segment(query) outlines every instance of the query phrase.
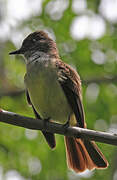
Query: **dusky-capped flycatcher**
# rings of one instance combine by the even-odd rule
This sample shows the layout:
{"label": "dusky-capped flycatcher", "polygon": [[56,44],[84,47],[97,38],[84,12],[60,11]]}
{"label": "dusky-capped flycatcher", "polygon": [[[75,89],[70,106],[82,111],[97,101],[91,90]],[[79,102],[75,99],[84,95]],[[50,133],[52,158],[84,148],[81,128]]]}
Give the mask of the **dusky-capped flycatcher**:
{"label": "dusky-capped flycatcher", "polygon": [[[37,31],[32,33],[25,38],[20,49],[12,52],[9,54],[20,54],[24,55],[26,64],[26,73],[24,79],[26,87],[26,91],[28,103],[31,105],[35,114],[36,118],[40,118],[46,120],[56,122],[63,124],[67,123],[71,126],[76,126],[86,128],[84,113],[82,102],[81,87],[81,83],[80,78],[78,74],[73,68],[66,64],[60,59],[56,45],[56,44],[45,32],[41,31]],[[95,143],[95,142],[83,139],[70,137],[65,137],[66,154],[68,167],[72,169],[77,173],[82,172],[87,169],[91,170],[95,168],[105,168],[109,165],[106,159]],[[42,131],[50,147],[53,148],[56,146],[54,134],[47,132]]]}

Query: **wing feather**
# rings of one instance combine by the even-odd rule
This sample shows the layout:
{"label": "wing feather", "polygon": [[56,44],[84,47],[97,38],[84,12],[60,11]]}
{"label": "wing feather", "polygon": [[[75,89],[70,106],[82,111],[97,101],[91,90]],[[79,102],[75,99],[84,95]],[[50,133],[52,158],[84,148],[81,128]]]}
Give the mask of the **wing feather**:
{"label": "wing feather", "polygon": [[[43,134],[48,144],[52,149],[55,148],[56,144],[55,137],[53,133],[42,131]],[[30,106],[31,105],[33,109],[33,113],[34,112],[36,118],[38,119],[42,119],[40,115],[39,116],[39,112],[38,114],[34,107],[32,103],[29,95],[28,90],[26,90],[26,94],[27,100]]]}
{"label": "wing feather", "polygon": [[72,68],[68,65],[61,61],[57,61],[56,65],[58,70],[58,80],[67,98],[68,102],[70,105],[75,115],[77,122],[77,126],[81,127],[85,127],[85,123],[84,112],[82,103],[81,88],[81,81],[79,76],[77,72]]}

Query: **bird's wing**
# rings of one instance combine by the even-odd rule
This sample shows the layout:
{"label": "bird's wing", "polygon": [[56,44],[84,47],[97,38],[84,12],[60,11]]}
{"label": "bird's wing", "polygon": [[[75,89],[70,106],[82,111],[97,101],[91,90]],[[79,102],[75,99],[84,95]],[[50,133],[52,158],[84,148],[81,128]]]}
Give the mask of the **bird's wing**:
{"label": "bird's wing", "polygon": [[68,65],[61,61],[57,61],[56,64],[57,69],[58,73],[58,80],[65,94],[69,104],[71,107],[75,115],[77,122],[77,126],[81,127],[85,127],[85,123],[84,112],[82,103],[81,90],[81,81],[79,76],[77,72],[72,68]]}
{"label": "bird's wing", "polygon": [[[53,149],[56,145],[55,137],[53,133],[42,131],[43,134],[49,146]],[[28,104],[32,106],[33,110],[34,113],[36,118],[39,119],[41,119],[41,115],[40,117],[39,112],[38,114],[34,107],[32,103],[29,95],[28,90],[26,90],[26,95]]]}

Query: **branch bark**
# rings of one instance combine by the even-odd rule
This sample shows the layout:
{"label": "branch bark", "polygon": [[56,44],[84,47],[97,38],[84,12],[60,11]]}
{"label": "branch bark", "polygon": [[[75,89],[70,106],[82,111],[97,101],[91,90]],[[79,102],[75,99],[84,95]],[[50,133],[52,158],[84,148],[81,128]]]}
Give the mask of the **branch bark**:
{"label": "branch bark", "polygon": [[70,127],[66,128],[59,124],[55,123],[46,122],[42,120],[32,118],[19,115],[15,113],[2,110],[0,112],[0,121],[6,123],[21,127],[22,127],[35,130],[42,130],[46,131],[63,135],[68,136],[69,136],[86,139],[92,140],[104,143],[113,145],[117,145],[117,134],[113,134],[109,133],[96,131],[82,128],[76,127]]}

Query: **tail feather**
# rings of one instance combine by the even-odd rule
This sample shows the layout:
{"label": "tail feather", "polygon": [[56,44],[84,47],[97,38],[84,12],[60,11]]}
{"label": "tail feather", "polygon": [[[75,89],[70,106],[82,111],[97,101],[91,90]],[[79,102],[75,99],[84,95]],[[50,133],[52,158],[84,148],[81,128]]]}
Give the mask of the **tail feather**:
{"label": "tail feather", "polygon": [[90,170],[95,168],[95,165],[93,161],[92,161],[90,156],[87,152],[87,150],[82,140],[80,139],[74,139],[76,138],[72,139],[78,143],[76,144],[80,144],[82,147],[82,153],[84,158],[85,166],[86,168],[83,170],[89,169]]}
{"label": "tail feather", "polygon": [[72,139],[74,138],[67,137],[69,138],[65,137],[66,148],[67,158],[68,167],[72,169],[74,169],[74,171],[79,172],[83,171],[86,167],[85,166],[84,158],[82,152],[82,148],[80,144],[76,144],[78,143]]}
{"label": "tail feather", "polygon": [[90,169],[99,168],[106,168],[108,166],[108,162],[107,161],[95,143],[90,141],[84,141],[78,138],[79,139],[77,139],[70,137],[65,137],[66,152],[67,160],[68,167],[78,173],[81,172],[85,171],[87,169],[92,170]]}
{"label": "tail feather", "polygon": [[91,158],[94,163],[95,163],[97,169],[98,168],[106,168],[108,166],[108,162],[98,147],[95,143],[96,142],[84,140],[84,144],[87,150],[87,151]]}

